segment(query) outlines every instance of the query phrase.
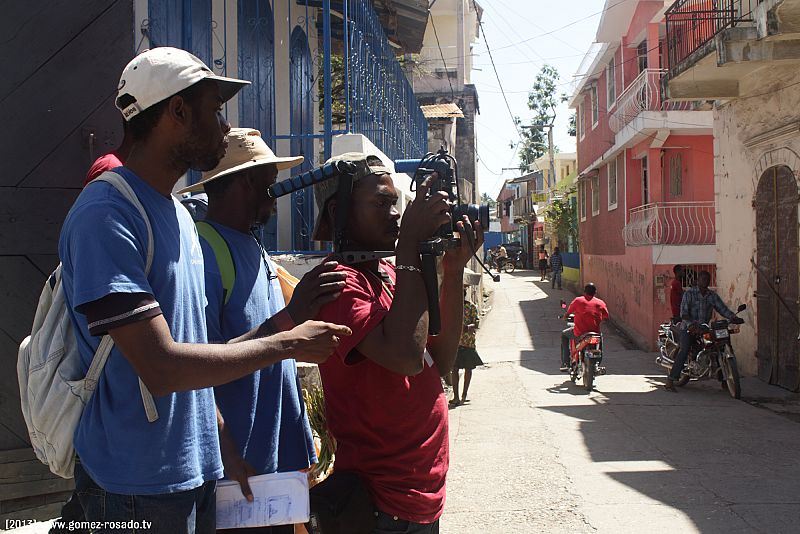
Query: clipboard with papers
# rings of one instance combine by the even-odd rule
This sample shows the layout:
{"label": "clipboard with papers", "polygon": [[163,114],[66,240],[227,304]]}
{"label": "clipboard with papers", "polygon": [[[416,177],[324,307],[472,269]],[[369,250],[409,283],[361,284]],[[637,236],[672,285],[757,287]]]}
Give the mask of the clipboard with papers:
{"label": "clipboard with papers", "polygon": [[216,493],[217,521],[217,529],[228,529],[304,523],[309,520],[310,511],[308,478],[305,472],[288,472],[286,473],[272,473],[250,477],[249,482],[254,498],[254,502],[248,502],[242,493],[238,481],[223,480],[218,483]]}

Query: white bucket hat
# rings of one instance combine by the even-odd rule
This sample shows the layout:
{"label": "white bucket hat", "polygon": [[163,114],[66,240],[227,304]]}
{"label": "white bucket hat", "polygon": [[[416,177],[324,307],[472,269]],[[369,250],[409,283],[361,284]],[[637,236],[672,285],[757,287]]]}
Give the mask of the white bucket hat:
{"label": "white bucket hat", "polygon": [[259,131],[251,128],[232,128],[227,135],[228,148],[225,155],[216,168],[204,173],[201,181],[178,191],[178,194],[199,192],[204,190],[204,184],[221,177],[230,175],[258,165],[275,164],[279,171],[301,164],[304,160],[304,156],[277,157],[264,141]]}
{"label": "white bucket hat", "polygon": [[[215,75],[199,58],[184,50],[171,47],[157,47],[143,52],[131,60],[123,70],[118,87],[118,96],[115,103],[126,121],[157,103],[170,97],[204,79],[214,80],[218,84],[223,101],[227,101],[236,94],[239,90],[251,82]],[[126,103],[127,99],[121,99],[126,95],[134,99],[133,103],[128,103],[123,107],[119,102]]]}

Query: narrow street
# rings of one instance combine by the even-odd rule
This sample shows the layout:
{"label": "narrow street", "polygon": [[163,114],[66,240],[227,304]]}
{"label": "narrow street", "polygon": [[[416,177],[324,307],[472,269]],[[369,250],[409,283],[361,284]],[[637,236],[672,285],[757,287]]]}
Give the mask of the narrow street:
{"label": "narrow street", "polygon": [[[441,529],[446,534],[520,532],[684,533],[797,532],[800,519],[800,464],[797,460],[800,422],[731,398],[714,383],[691,384],[674,395],[661,389],[664,373],[654,361],[655,355],[636,350],[607,325],[605,361],[609,374],[598,377],[591,395],[558,371],[559,299],[571,300],[572,293],[554,290],[525,270],[489,283],[494,292],[491,312],[485,317],[478,334],[478,350],[486,366],[475,370],[467,404],[450,409],[451,453],[447,503]],[[782,391],[761,385],[755,378],[743,380],[744,395],[783,395]]]}

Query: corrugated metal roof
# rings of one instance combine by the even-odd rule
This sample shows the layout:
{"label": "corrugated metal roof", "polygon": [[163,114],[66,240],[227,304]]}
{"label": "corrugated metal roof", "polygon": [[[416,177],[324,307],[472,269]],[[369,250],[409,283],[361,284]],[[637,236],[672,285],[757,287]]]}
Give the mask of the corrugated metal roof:
{"label": "corrugated metal roof", "polygon": [[447,118],[451,117],[462,118],[465,116],[457,105],[453,103],[444,103],[440,104],[436,104],[419,106],[426,118]]}

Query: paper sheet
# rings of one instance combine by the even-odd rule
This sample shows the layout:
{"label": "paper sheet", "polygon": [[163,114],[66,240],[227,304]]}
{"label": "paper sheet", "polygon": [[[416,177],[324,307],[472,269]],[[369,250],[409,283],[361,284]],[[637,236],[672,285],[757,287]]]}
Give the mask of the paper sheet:
{"label": "paper sheet", "polygon": [[218,482],[216,493],[217,519],[217,529],[225,529],[303,523],[308,522],[310,513],[308,480],[306,473],[296,472],[266,474],[250,477],[249,481],[255,502],[250,503],[243,496],[238,482],[226,480]]}

